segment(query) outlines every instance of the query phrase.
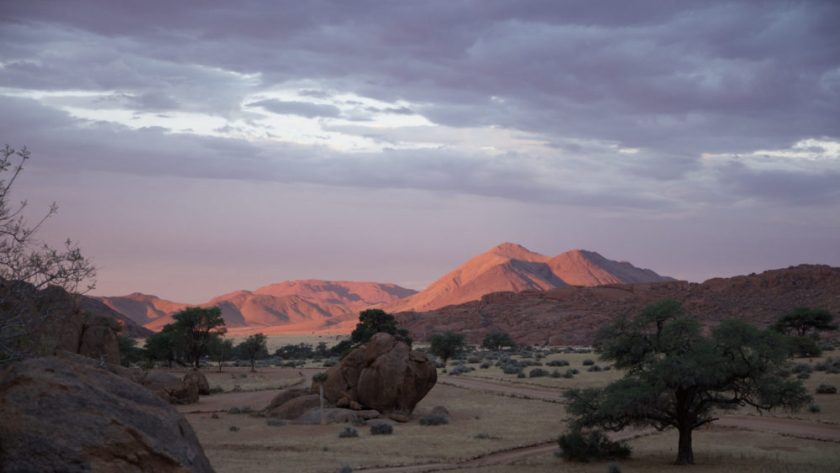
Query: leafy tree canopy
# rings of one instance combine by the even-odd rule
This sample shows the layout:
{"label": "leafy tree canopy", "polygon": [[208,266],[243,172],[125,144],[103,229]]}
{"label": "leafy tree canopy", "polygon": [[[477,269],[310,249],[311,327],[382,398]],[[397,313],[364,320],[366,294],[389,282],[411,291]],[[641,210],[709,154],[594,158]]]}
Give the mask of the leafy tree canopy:
{"label": "leafy tree canopy", "polygon": [[198,369],[200,359],[208,353],[213,338],[218,337],[226,333],[225,322],[218,307],[207,308],[195,307],[189,307],[173,315],[173,328],[177,335],[178,343],[183,349],[184,354],[190,363]]}
{"label": "leafy tree canopy", "polygon": [[623,378],[599,389],[570,390],[566,394],[572,419],[572,429],[597,427],[609,430],[620,430],[627,426],[652,426],[658,429],[673,427],[679,431],[677,464],[690,464],[694,462],[691,434],[694,429],[713,421],[715,410],[751,406],[761,411],[776,408],[797,409],[811,400],[800,380],[792,379],[783,368],[787,362],[788,352],[782,335],[770,330],[760,330],[740,320],[727,320],[718,325],[708,336],[703,335],[699,323],[693,318],[684,317],[679,302],[665,300],[647,307],[636,319],[620,318],[599,332],[595,346],[602,358],[614,362],[615,367],[627,370]]}
{"label": "leafy tree canopy", "polygon": [[444,363],[449,359],[455,356],[464,350],[466,346],[464,334],[448,331],[440,334],[434,334],[429,339],[430,345],[429,352],[443,359]]}
{"label": "leafy tree canopy", "polygon": [[255,363],[257,359],[268,357],[267,338],[262,332],[248,336],[243,342],[236,346],[235,350],[240,357],[250,360],[252,372],[255,368]]}
{"label": "leafy tree canopy", "polygon": [[367,342],[375,334],[381,332],[389,333],[398,339],[411,344],[411,340],[407,330],[398,327],[396,320],[393,316],[380,309],[368,309],[360,313],[359,321],[351,334],[351,342],[355,345],[359,345]]}
{"label": "leafy tree canopy", "polygon": [[777,320],[773,327],[779,332],[787,334],[791,334],[802,337],[810,334],[815,336],[820,332],[834,330],[838,328],[833,322],[833,315],[826,310],[803,307],[794,310],[784,315]]}
{"label": "leafy tree canopy", "polygon": [[516,344],[512,338],[508,333],[499,331],[489,333],[485,336],[482,343],[482,347],[491,350],[499,350],[504,347],[516,347]]}

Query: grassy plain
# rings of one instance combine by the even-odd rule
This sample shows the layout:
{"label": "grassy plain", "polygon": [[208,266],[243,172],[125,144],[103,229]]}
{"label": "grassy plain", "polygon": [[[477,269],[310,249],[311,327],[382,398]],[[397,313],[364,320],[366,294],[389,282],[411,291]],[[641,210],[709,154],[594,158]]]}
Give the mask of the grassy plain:
{"label": "grassy plain", "polygon": [[[552,456],[550,444],[565,428],[565,411],[561,403],[504,396],[504,386],[542,390],[604,385],[620,376],[617,370],[590,372],[583,361],[591,358],[600,368],[607,365],[593,354],[558,353],[545,355],[539,362],[561,359],[568,361],[569,367],[541,366],[547,370],[576,368],[581,372],[571,379],[546,377],[520,378],[493,366],[482,369],[480,363],[464,363],[475,370],[456,377],[439,372],[439,383],[418,406],[413,420],[405,424],[395,424],[393,436],[372,436],[365,426],[357,426],[359,438],[338,438],[346,424],[319,426],[295,425],[271,426],[263,418],[242,414],[229,414],[222,409],[214,417],[210,412],[190,413],[190,405],[181,408],[195,429],[211,462],[218,472],[333,472],[347,464],[356,471],[385,466],[427,464],[445,464],[449,470],[466,460],[518,447],[543,444],[539,452],[496,465],[484,465],[469,471],[504,472],[605,472],[609,463],[576,464],[565,462]],[[751,430],[729,427],[714,427],[696,432],[694,437],[697,465],[689,469],[694,472],[728,471],[815,472],[837,471],[840,464],[840,443],[804,439],[801,432],[792,437],[783,433]],[[259,390],[268,390],[260,400],[269,399],[278,388],[296,383],[322,369],[264,368],[250,374],[248,368],[225,367],[222,374],[206,369],[210,384],[223,388],[226,405],[236,405],[239,392],[231,392],[237,384],[243,400],[253,401]],[[621,463],[622,472],[687,471],[683,468],[671,466],[677,445],[675,433],[667,431],[630,440],[634,457]],[[813,395],[820,412],[775,413],[771,416],[799,419],[805,427],[817,423],[840,424],[840,395]],[[442,426],[420,426],[417,419],[438,405],[444,406],[453,414],[454,422]],[[814,371],[804,383],[812,394],[819,383],[840,385],[840,375]],[[490,381],[489,388],[478,387],[468,388],[453,385],[458,379]],[[738,414],[755,414],[745,409]],[[813,364],[818,360],[797,360]],[[526,374],[534,367],[525,367]]]}

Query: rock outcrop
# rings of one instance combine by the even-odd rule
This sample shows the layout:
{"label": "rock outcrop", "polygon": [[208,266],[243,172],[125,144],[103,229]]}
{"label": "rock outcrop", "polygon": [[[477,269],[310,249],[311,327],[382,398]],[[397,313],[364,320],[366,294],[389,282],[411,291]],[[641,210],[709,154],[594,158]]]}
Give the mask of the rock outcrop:
{"label": "rock outcrop", "polygon": [[[352,351],[340,363],[328,369],[324,389],[325,398],[332,404],[340,406],[346,405],[376,410],[398,420],[406,420],[420,400],[432,389],[437,379],[436,365],[422,352],[413,350],[405,343],[386,333],[376,333],[369,342]],[[319,388],[318,383],[313,383],[313,392],[317,392]]]}
{"label": "rock outcrop", "polygon": [[191,385],[195,385],[197,393],[201,395],[210,395],[210,388],[209,383],[205,375],[200,371],[196,369],[192,369],[185,374],[183,378],[183,383]]}
{"label": "rock outcrop", "polygon": [[9,353],[22,354],[29,356],[39,356],[52,355],[60,351],[65,351],[104,360],[110,363],[118,364],[120,360],[119,347],[117,338],[119,325],[112,317],[95,315],[81,308],[81,296],[73,295],[58,287],[51,286],[41,290],[26,282],[0,280],[0,330],[10,330],[7,325],[17,325],[24,336],[19,338],[21,343],[10,342],[8,346],[0,347],[0,358]]}
{"label": "rock outcrop", "polygon": [[189,423],[171,406],[159,397],[128,379],[77,356],[32,358],[12,364],[0,373],[0,473],[47,471],[78,472],[213,472],[212,468]]}
{"label": "rock outcrop", "polygon": [[840,313],[840,268],[820,265],[800,265],[794,267],[729,278],[714,278],[699,284],[679,281],[639,284],[618,284],[593,287],[566,287],[546,291],[502,292],[486,295],[480,300],[426,312],[410,312],[394,314],[401,326],[409,330],[414,339],[425,339],[434,332],[453,331],[464,334],[469,343],[481,343],[484,336],[493,331],[506,331],[519,343],[531,345],[591,345],[599,328],[618,316],[636,314],[648,304],[664,299],[673,299],[682,303],[686,314],[695,317],[706,327],[711,327],[728,318],[742,319],[758,326],[768,326],[785,313],[798,307],[821,308],[835,314]]}

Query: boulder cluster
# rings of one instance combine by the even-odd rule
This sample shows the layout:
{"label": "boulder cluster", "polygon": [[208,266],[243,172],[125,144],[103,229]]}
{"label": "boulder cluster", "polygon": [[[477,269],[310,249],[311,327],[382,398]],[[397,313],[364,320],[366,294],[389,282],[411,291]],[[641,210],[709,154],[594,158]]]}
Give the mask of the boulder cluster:
{"label": "boulder cluster", "polygon": [[423,352],[411,349],[407,344],[386,333],[376,333],[369,342],[353,350],[338,363],[326,372],[326,381],[314,382],[310,390],[294,389],[281,392],[262,412],[267,416],[304,422],[320,420],[320,394],[323,389],[324,399],[329,408],[323,412],[326,421],[364,420],[384,415],[401,422],[408,421],[415,407],[437,382],[436,366]]}

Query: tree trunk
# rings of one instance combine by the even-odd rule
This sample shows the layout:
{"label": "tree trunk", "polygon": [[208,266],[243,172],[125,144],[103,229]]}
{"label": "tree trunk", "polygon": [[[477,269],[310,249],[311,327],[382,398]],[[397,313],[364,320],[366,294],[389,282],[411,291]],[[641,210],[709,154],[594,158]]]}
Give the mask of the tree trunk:
{"label": "tree trunk", "polygon": [[324,401],[324,386],[323,382],[321,382],[319,387],[320,397],[320,420],[321,426],[325,424]]}
{"label": "tree trunk", "polygon": [[679,442],[677,459],[675,463],[678,465],[687,465],[694,464],[694,460],[692,444],[692,428],[689,426],[680,426],[679,431]]}

